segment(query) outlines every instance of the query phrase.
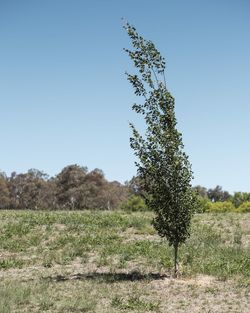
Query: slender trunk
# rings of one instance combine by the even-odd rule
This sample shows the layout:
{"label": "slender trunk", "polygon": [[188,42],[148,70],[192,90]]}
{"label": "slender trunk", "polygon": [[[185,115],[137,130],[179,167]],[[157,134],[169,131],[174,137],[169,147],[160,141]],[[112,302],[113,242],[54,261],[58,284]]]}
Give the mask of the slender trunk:
{"label": "slender trunk", "polygon": [[174,246],[174,278],[177,278],[178,268],[178,244],[177,242]]}
{"label": "slender trunk", "polygon": [[107,209],[110,210],[111,209],[110,206],[110,201],[108,199],[107,205]]}

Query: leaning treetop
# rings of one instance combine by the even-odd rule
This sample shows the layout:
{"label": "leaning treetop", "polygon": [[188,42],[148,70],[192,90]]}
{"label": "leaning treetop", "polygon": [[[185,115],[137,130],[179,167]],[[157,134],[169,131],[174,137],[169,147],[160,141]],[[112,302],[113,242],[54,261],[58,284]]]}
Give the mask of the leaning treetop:
{"label": "leaning treetop", "polygon": [[139,160],[136,164],[138,169],[138,174],[143,180],[145,189],[147,193],[146,198],[147,205],[156,212],[156,216],[154,220],[154,225],[160,236],[164,237],[168,240],[169,244],[174,246],[177,260],[177,253],[179,244],[183,243],[189,235],[189,228],[195,202],[195,197],[191,188],[192,170],[186,154],[184,153],[181,133],[176,129],[175,104],[174,99],[166,87],[165,72],[165,61],[153,43],[139,36],[135,28],[128,23],[124,26],[130,38],[134,50],[124,49],[129,55],[138,71],[137,74],[133,75],[126,73],[127,77],[134,89],[135,94],[144,100],[141,104],[134,104],[132,109],[143,116],[147,127],[144,135],[139,134],[133,124],[130,124],[133,134],[130,140],[131,146]]}

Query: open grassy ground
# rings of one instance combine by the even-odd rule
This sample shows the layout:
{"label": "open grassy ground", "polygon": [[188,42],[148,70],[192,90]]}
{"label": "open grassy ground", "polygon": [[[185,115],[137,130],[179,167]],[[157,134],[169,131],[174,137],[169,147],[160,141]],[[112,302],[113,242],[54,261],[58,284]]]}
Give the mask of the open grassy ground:
{"label": "open grassy ground", "polygon": [[181,257],[180,276],[177,280],[171,278],[172,252],[165,241],[159,238],[150,224],[153,215],[149,213],[138,213],[128,214],[120,212],[54,212],[0,211],[0,313],[27,312],[104,312],[108,313],[121,312],[176,312],[216,312],[220,313],[237,312],[250,313],[250,214],[203,214],[194,216],[191,238],[180,250]]}

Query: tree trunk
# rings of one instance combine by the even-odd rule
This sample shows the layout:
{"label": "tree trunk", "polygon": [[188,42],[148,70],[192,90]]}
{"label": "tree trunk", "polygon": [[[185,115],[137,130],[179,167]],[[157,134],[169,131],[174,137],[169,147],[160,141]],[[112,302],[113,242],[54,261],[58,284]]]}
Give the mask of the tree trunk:
{"label": "tree trunk", "polygon": [[108,199],[107,205],[107,209],[110,210],[111,210],[110,205],[110,201]]}
{"label": "tree trunk", "polygon": [[177,278],[178,270],[178,244],[177,242],[174,246],[174,278]]}

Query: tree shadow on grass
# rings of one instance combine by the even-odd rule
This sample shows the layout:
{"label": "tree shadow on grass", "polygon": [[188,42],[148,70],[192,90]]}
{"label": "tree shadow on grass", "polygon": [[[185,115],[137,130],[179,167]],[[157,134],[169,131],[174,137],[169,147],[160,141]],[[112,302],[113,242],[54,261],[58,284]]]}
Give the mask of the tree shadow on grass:
{"label": "tree shadow on grass", "polygon": [[121,273],[111,272],[99,272],[83,273],[79,273],[71,276],[67,276],[59,275],[52,277],[48,277],[49,279],[53,281],[60,282],[72,280],[86,280],[109,283],[123,282],[130,281],[130,282],[137,281],[145,281],[162,280],[170,276],[156,273],[153,273],[143,274],[138,271],[132,271],[134,272],[127,273],[119,272]]}

